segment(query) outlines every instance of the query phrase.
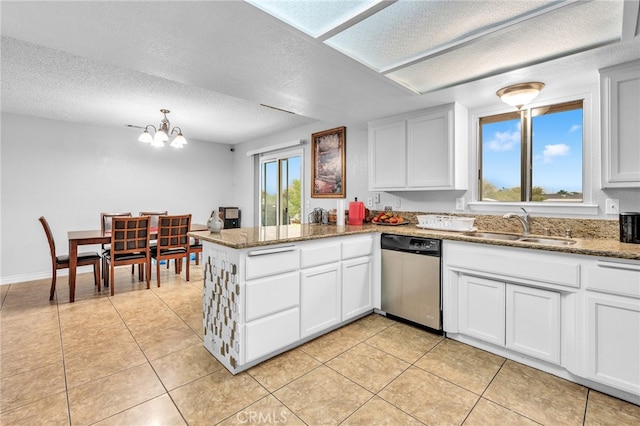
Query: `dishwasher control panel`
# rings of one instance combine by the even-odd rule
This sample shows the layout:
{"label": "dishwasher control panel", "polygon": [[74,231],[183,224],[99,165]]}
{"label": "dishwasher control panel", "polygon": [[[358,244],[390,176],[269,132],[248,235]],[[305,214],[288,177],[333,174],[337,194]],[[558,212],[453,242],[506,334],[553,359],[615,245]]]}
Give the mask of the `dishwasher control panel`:
{"label": "dishwasher control panel", "polygon": [[389,234],[382,234],[381,239],[381,249],[400,251],[433,256],[440,256],[441,252],[441,240],[437,239],[421,238],[412,237]]}

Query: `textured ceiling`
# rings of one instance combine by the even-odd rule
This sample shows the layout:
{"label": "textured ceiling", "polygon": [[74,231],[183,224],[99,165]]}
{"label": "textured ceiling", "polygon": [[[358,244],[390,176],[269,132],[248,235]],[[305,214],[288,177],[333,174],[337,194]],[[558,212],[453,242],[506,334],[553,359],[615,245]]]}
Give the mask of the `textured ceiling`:
{"label": "textured ceiling", "polygon": [[[1,70],[2,110],[11,113],[111,127],[158,124],[160,107],[170,109],[169,120],[182,128],[187,138],[234,144],[320,120],[338,123],[356,122],[457,100],[468,107],[500,104],[494,92],[504,85],[525,80],[543,80],[547,85],[545,90],[581,84],[599,68],[639,58],[638,1],[596,0],[592,2],[512,1],[503,0],[454,2],[401,1],[376,3],[375,10],[366,11],[368,1],[342,2],[357,6],[356,16],[336,28],[334,13],[306,15],[326,17],[332,23],[318,26],[317,33],[309,35],[243,1],[153,2],[54,2],[1,1]],[[307,4],[310,10],[322,10],[323,2],[272,2],[277,4]],[[296,113],[292,114],[264,107],[261,103]],[[140,130],[132,129],[132,139]]]}

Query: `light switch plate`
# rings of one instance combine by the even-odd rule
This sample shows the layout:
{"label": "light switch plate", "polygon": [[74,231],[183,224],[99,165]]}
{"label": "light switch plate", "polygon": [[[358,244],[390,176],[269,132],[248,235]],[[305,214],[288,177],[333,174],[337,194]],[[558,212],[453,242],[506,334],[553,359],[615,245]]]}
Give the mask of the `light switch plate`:
{"label": "light switch plate", "polygon": [[465,208],[465,202],[464,198],[456,198],[456,210],[461,211],[463,211]]}
{"label": "light switch plate", "polygon": [[371,208],[372,206],[373,208],[373,199],[372,197],[368,197],[367,200],[367,207]]}
{"label": "light switch plate", "polygon": [[605,214],[617,214],[620,212],[619,207],[619,200],[617,199],[606,199],[605,204]]}

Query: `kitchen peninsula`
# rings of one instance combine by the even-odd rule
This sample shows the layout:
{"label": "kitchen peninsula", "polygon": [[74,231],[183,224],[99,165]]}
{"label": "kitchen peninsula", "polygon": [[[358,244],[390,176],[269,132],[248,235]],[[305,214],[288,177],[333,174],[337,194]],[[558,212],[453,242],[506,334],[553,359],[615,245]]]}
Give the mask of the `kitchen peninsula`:
{"label": "kitchen peninsula", "polygon": [[[507,357],[635,403],[640,402],[640,371],[636,363],[640,352],[640,245],[622,243],[610,238],[575,238],[570,245],[552,245],[468,236],[463,233],[421,229],[412,224],[400,226],[363,225],[359,226],[303,225],[230,229],[215,234],[205,231],[189,233],[203,241],[204,298],[204,345],[226,368],[234,374],[379,309],[381,295],[380,238],[381,232],[442,239],[444,250],[442,262],[444,330],[449,337]],[[515,335],[526,340],[528,346],[509,345],[502,337],[492,340],[474,332],[473,312],[502,312],[497,330],[509,329],[511,317],[515,325],[532,323],[525,308],[514,313],[512,307],[483,305],[469,306],[464,302],[485,303],[482,299],[462,299],[468,290],[474,291],[477,279],[469,281],[467,277],[480,277],[498,290],[549,301],[551,333]],[[614,336],[622,321],[627,325],[623,340]],[[548,336],[557,336],[550,349]],[[478,258],[496,259],[479,264]],[[544,322],[545,318],[536,318],[533,323]],[[514,270],[510,265],[523,265]]]}

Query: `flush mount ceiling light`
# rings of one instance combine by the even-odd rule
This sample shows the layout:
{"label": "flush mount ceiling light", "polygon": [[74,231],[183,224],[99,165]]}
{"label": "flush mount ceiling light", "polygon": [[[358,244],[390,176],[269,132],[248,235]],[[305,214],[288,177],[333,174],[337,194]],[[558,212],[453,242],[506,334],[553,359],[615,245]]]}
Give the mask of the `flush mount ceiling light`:
{"label": "flush mount ceiling light", "polygon": [[[138,139],[140,142],[149,143],[153,146],[158,147],[163,147],[173,134],[175,133],[178,135],[171,141],[170,146],[177,148],[182,148],[187,142],[186,138],[184,137],[180,128],[176,126],[171,128],[167,115],[171,111],[166,109],[161,109],[160,112],[164,114],[164,117],[157,128],[152,125],[147,125]],[[149,128],[154,129],[154,134],[149,133]]]}
{"label": "flush mount ceiling light", "polygon": [[525,105],[537,97],[542,88],[545,86],[544,83],[538,82],[529,82],[525,83],[521,83],[509,86],[501,89],[496,92],[497,96],[501,98],[501,100],[507,104],[520,110]]}

